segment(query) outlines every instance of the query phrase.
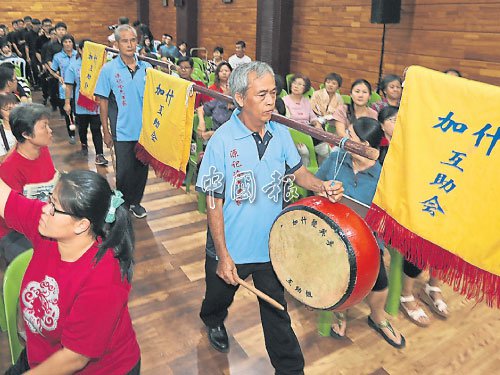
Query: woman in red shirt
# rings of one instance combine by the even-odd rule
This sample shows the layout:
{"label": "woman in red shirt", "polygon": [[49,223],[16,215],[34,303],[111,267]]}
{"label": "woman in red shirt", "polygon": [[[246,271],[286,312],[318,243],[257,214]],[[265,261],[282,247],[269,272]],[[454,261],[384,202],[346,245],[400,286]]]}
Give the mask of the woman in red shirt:
{"label": "woman in red shirt", "polygon": [[232,71],[233,70],[231,66],[228,62],[223,61],[219,64],[215,70],[215,82],[209,88],[209,89],[223,93],[228,86],[228,81]]}
{"label": "woman in red shirt", "polygon": [[0,216],[4,217],[7,225],[24,234],[33,244],[34,254],[22,281],[20,296],[20,311],[23,317],[27,336],[27,347],[9,373],[44,374],[140,374],[140,351],[127,307],[133,263],[134,236],[128,211],[123,204],[122,194],[118,191],[112,191],[106,179],[95,172],[87,171],[73,171],[62,175],[47,203],[34,199],[29,199],[14,191],[0,179]]}

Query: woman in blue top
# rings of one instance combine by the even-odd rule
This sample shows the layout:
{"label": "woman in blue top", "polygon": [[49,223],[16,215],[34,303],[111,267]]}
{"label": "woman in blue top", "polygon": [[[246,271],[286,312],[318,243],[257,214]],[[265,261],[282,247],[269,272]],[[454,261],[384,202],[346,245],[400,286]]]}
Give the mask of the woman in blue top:
{"label": "woman in blue top", "polygon": [[61,114],[65,119],[69,137],[69,144],[76,144],[75,135],[75,130],[70,128],[71,123],[73,123],[73,114],[68,115],[64,110],[65,100],[65,83],[64,78],[66,70],[72,60],[76,58],[75,42],[73,36],[67,34],[61,38],[61,42],[63,46],[62,50],[54,55],[51,67],[52,71],[51,73],[59,82],[59,108]]}
{"label": "woman in blue top", "polygon": [[[331,153],[321,166],[316,175],[321,180],[336,180],[343,183],[344,194],[370,206],[374,195],[382,167],[379,162],[356,154],[337,149]],[[388,293],[388,282],[382,256],[383,245],[381,248],[381,257],[379,273],[375,285],[366,299],[371,311],[368,320],[369,326],[375,330],[391,345],[397,348],[403,348],[405,344],[405,339],[391,324],[385,317],[384,308]],[[377,120],[366,117],[360,117],[354,121],[353,125],[345,131],[351,140],[378,149],[382,138],[384,134]],[[346,313],[334,313],[335,318],[330,331],[331,336],[337,338],[345,338],[346,326]]]}

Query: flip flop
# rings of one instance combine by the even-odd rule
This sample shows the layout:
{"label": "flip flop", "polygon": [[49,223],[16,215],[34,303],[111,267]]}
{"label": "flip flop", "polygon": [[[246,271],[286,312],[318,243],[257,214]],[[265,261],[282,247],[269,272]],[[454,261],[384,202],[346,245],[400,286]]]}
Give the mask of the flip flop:
{"label": "flip flop", "polygon": [[385,341],[389,343],[392,346],[398,349],[404,348],[406,343],[405,339],[403,335],[401,335],[401,343],[398,344],[386,335],[382,328],[387,328],[395,335],[394,329],[388,320],[385,320],[378,324],[373,321],[369,315],[368,317],[368,325],[383,337]]}

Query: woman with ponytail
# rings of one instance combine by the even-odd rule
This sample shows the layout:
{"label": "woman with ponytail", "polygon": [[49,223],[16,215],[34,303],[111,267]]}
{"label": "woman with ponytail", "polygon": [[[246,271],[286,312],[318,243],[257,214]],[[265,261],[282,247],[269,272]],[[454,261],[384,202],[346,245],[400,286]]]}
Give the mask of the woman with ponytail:
{"label": "woman with ponytail", "polygon": [[33,244],[34,254],[23,278],[20,295],[20,311],[23,318],[27,336],[26,347],[16,363],[6,374],[74,374],[140,374],[140,351],[132,325],[127,305],[131,282],[133,265],[134,235],[128,211],[125,207],[121,192],[112,190],[105,178],[92,171],[73,171],[62,175],[48,202],[27,199],[10,188],[0,179],[0,214],[9,226],[25,235]]}
{"label": "woman with ponytail", "polygon": [[332,115],[335,125],[337,136],[346,137],[346,130],[350,128],[357,118],[364,117],[369,117],[377,120],[377,112],[367,106],[371,95],[372,89],[370,83],[364,79],[358,79],[351,85],[350,98],[351,98],[350,103],[339,106]]}

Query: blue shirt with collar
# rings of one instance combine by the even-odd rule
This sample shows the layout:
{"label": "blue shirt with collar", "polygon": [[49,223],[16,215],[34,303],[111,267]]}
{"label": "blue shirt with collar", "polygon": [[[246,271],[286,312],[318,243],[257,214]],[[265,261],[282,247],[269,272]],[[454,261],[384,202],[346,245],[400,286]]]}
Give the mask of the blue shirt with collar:
{"label": "blue shirt with collar", "polygon": [[77,104],[79,96],[80,86],[80,78],[82,62],[82,58],[76,58],[71,61],[65,72],[64,81],[67,84],[72,84],[75,88],[75,114],[82,115],[96,115],[100,113],[98,109],[94,112],[89,110],[84,107],[80,106]]}
{"label": "blue shirt with collar", "polygon": [[[214,190],[214,196],[224,199],[223,210],[225,241],[230,255],[236,264],[261,263],[270,261],[268,243],[270,230],[274,221],[281,211],[283,202],[282,183],[276,184],[275,197],[271,188],[265,188],[271,186],[278,176],[294,172],[303,164],[287,127],[275,122],[269,122],[265,124],[266,135],[261,139],[242,123],[239,117],[240,110],[236,109],[229,120],[219,128],[209,140],[199,171],[196,190],[206,193]],[[238,186],[245,191],[250,191],[246,187],[254,185],[255,194],[250,200],[236,196]],[[211,257],[216,256],[208,233],[207,252]],[[233,177],[238,171],[246,177],[239,186]],[[259,147],[262,155],[259,159]]]}
{"label": "blue shirt with collar", "polygon": [[100,73],[95,90],[94,95],[108,99],[109,103],[108,108],[108,112],[114,140],[119,141],[138,141],[142,126],[142,114],[145,84],[146,74],[146,68],[151,68],[150,64],[146,62],[138,60],[136,56],[136,69],[133,73],[118,55],[117,57],[104,65]]}
{"label": "blue shirt with collar", "polygon": [[[54,72],[60,71],[61,76],[65,81],[65,76],[66,70],[70,63],[76,59],[77,52],[73,49],[70,57],[64,50],[62,50],[54,55],[51,67]],[[65,99],[65,88],[59,81],[59,99]]]}
{"label": "blue shirt with collar", "polygon": [[[316,177],[323,180],[335,180],[343,182],[344,194],[353,198],[367,205],[371,205],[374,196],[381,171],[381,165],[378,161],[371,167],[363,171],[360,171],[355,175],[352,164],[352,158],[350,154],[342,150],[334,150],[324,162],[316,173]],[[334,179],[335,169],[338,169],[338,174]]]}

